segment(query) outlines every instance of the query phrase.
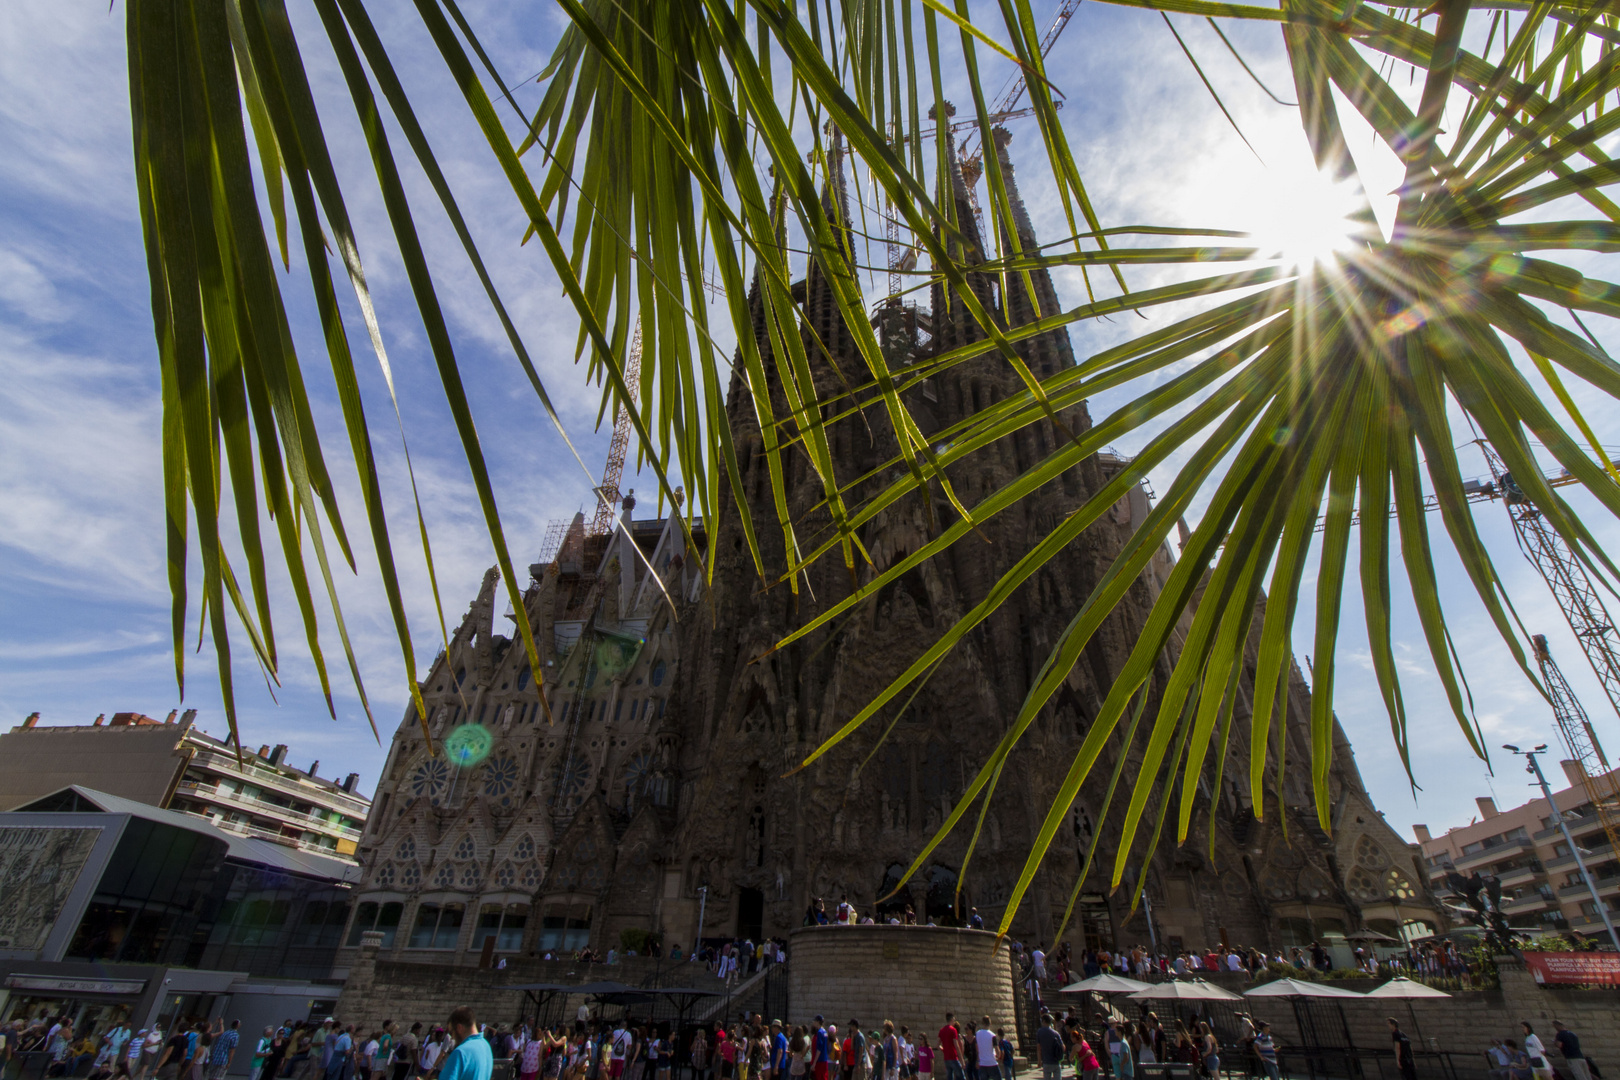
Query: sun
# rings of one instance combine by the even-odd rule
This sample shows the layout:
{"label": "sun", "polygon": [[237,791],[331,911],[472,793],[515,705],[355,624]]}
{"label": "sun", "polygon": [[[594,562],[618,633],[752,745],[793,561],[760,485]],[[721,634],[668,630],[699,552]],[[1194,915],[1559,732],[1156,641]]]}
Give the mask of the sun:
{"label": "sun", "polygon": [[1364,203],[1358,185],[1352,180],[1335,180],[1324,173],[1304,170],[1271,177],[1271,182],[1256,185],[1247,201],[1253,237],[1261,254],[1301,268],[1330,263],[1336,255],[1351,250],[1363,226],[1351,218]]}

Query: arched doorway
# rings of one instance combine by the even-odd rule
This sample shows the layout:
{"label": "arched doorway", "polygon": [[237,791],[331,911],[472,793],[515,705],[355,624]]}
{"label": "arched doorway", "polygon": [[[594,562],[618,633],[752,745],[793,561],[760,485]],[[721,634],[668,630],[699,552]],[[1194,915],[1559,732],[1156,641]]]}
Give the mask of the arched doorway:
{"label": "arched doorway", "polygon": [[941,925],[965,925],[964,915],[966,900],[962,901],[963,907],[959,911],[956,894],[958,876],[956,871],[940,864],[934,864],[927,872],[927,889],[924,916],[925,921],[930,919]]}

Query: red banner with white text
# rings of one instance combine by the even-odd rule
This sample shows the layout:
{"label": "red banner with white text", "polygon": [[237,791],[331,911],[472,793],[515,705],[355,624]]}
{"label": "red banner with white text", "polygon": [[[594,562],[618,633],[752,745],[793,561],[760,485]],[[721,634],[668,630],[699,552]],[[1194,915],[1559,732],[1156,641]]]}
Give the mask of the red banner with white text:
{"label": "red banner with white text", "polygon": [[1620,954],[1595,952],[1524,952],[1523,956],[1528,968],[1538,983],[1552,985],[1579,985],[1620,986]]}

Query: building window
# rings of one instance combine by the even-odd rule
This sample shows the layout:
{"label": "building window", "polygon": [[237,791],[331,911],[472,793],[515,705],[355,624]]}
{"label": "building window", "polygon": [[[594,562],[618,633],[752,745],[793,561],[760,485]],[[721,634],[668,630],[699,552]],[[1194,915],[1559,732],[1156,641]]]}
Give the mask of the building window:
{"label": "building window", "polygon": [[524,835],[513,848],[512,857],[519,862],[526,862],[534,857],[536,849],[535,841],[531,835]]}
{"label": "building window", "polygon": [[476,846],[470,835],[466,835],[460,841],[454,851],[454,857],[458,860],[467,860],[473,858],[476,853]]}
{"label": "building window", "polygon": [[419,864],[413,861],[404,865],[400,872],[400,880],[402,887],[409,889],[415,889],[421,882],[421,870]]}
{"label": "building window", "polygon": [[448,904],[444,905],[424,903],[419,907],[416,922],[411,934],[407,947],[414,949],[454,949],[458,941],[463,915],[463,907],[459,904]]}
{"label": "building window", "polygon": [[495,941],[494,950],[500,952],[517,952],[521,949],[528,913],[528,904],[514,904],[503,907],[499,905],[484,905],[481,910],[478,924],[472,944],[473,951],[482,951],[486,941],[493,937]]}
{"label": "building window", "polygon": [[517,689],[520,691],[526,688],[530,679],[530,669],[528,665],[525,661],[520,661],[519,668],[517,675]]}
{"label": "building window", "polygon": [[416,846],[414,838],[408,837],[400,843],[396,851],[396,858],[401,861],[407,861],[416,858]]}
{"label": "building window", "polygon": [[[345,901],[317,901],[309,902],[305,907],[303,919],[293,940],[295,945],[335,947],[341,942],[343,929],[348,919],[350,905]],[[397,926],[398,915],[396,911],[394,921]]]}
{"label": "building window", "polygon": [[549,906],[542,920],[541,935],[536,947],[541,951],[553,951],[572,952],[583,948],[589,943],[590,925],[590,910],[588,906],[578,905],[570,906],[560,905],[555,907]]}
{"label": "building window", "polygon": [[383,932],[382,948],[389,948],[393,946],[402,914],[403,905],[399,902],[378,903],[367,901],[359,904],[347,943],[349,947],[357,947],[361,942],[361,935],[368,931],[375,930]]}
{"label": "building window", "polygon": [[662,686],[666,675],[666,663],[660,660],[654,665],[651,676],[651,684],[654,686]]}
{"label": "building window", "polygon": [[453,865],[447,862],[441,865],[435,876],[435,884],[441,888],[453,888],[455,874]]}

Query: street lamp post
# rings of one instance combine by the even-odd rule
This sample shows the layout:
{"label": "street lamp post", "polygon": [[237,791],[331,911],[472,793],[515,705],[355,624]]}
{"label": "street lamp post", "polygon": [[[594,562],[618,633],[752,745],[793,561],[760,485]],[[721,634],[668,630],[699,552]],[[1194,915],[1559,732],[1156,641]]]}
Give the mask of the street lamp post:
{"label": "street lamp post", "polygon": [[1581,853],[1564,820],[1562,811],[1555,802],[1549,785],[1540,767],[1537,755],[1547,749],[1546,744],[1541,744],[1528,751],[1522,751],[1510,744],[1504,744],[1504,749],[1526,758],[1528,762],[1527,772],[1533,773],[1552,811],[1552,815],[1569,847],[1581,875],[1595,904],[1598,913],[1616,950],[1620,952],[1620,938],[1590,873],[1587,868]]}
{"label": "street lamp post", "polygon": [[701,948],[701,942],[706,905],[707,891],[707,885],[699,886],[700,900],[700,907],[697,926],[692,953],[694,957]]}

